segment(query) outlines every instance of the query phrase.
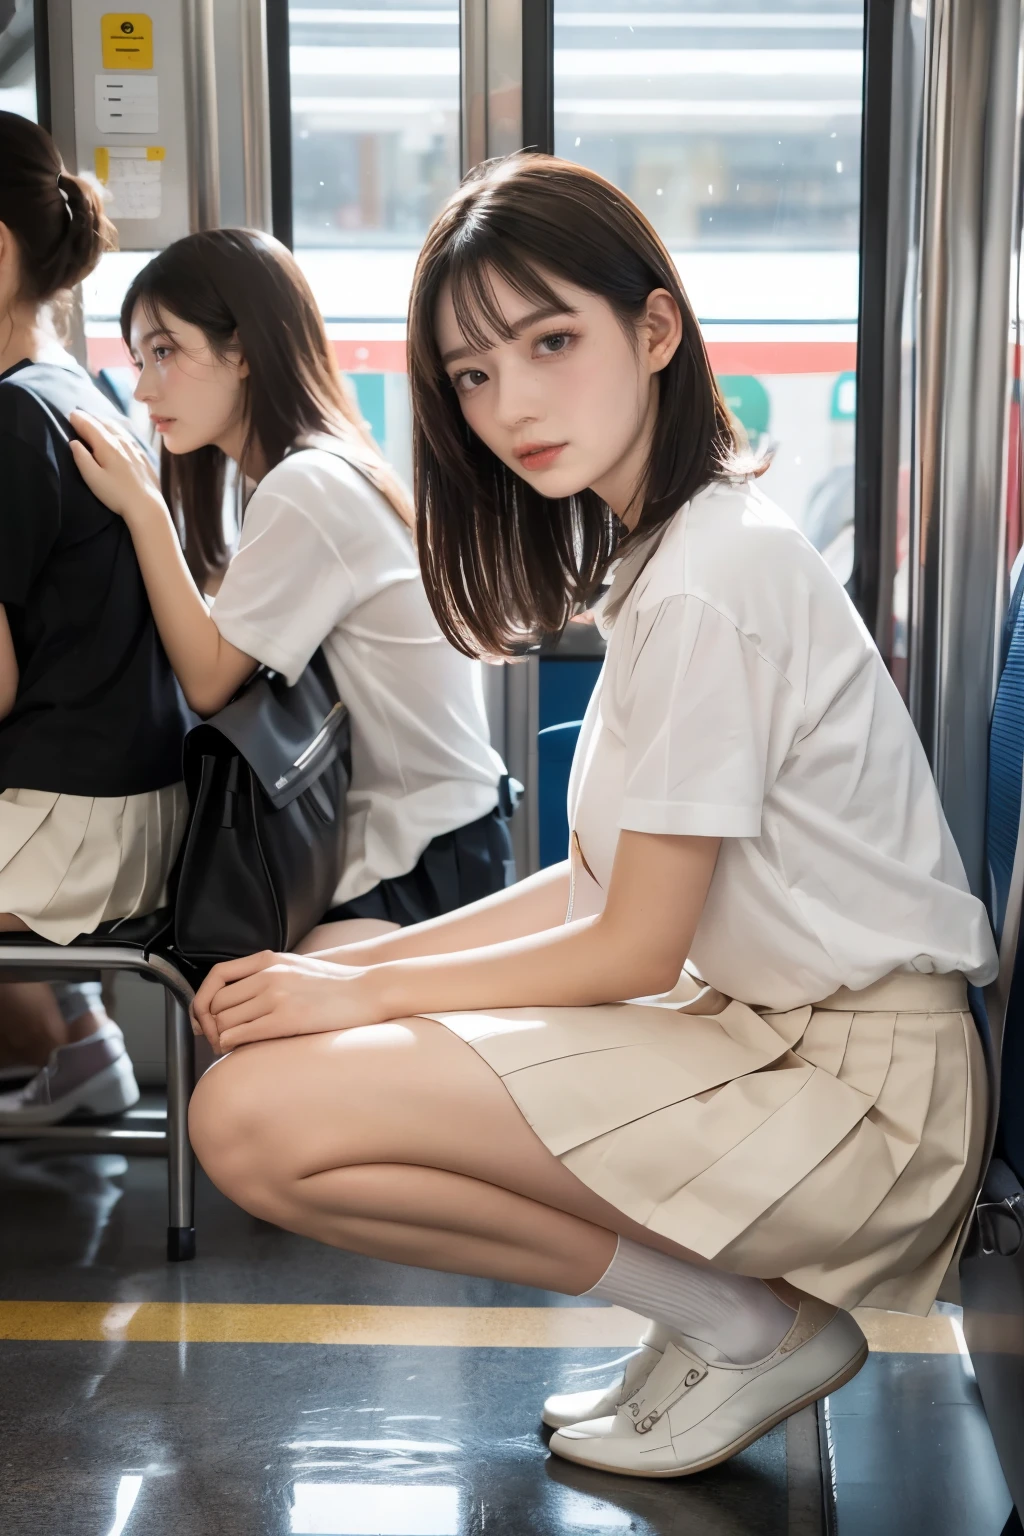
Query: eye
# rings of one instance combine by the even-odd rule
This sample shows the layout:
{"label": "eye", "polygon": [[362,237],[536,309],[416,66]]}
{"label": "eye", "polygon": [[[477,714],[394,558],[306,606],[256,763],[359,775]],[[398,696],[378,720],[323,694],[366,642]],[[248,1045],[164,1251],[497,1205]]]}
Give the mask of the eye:
{"label": "eye", "polygon": [[467,369],[455,375],[452,379],[453,386],[458,393],[465,394],[472,392],[488,379],[486,373],[478,369]]}
{"label": "eye", "polygon": [[539,338],[536,344],[537,349],[542,356],[548,356],[557,355],[569,349],[576,337],[576,333],[569,331],[558,331]]}
{"label": "eye", "polygon": [[161,344],[155,344],[152,349],[152,353],[155,361],[162,362],[171,355],[173,349],[169,345]]}

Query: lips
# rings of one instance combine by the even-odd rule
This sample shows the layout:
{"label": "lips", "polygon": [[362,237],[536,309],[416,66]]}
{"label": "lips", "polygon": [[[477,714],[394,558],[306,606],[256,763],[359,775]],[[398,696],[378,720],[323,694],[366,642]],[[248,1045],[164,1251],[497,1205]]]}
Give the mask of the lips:
{"label": "lips", "polygon": [[515,455],[524,469],[531,470],[541,470],[553,465],[565,447],[566,443],[556,444],[528,444],[515,451]]}
{"label": "lips", "polygon": [[164,418],[154,416],[150,418],[153,429],[158,432],[164,432],[175,423],[173,418]]}

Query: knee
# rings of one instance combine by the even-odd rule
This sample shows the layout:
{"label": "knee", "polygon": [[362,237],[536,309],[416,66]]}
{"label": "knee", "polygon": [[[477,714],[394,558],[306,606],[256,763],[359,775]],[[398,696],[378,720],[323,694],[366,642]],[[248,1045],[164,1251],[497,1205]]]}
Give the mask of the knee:
{"label": "knee", "polygon": [[266,1091],[265,1075],[247,1055],[259,1055],[259,1046],[246,1046],[216,1063],[198,1082],[189,1106],[189,1134],[197,1159],[214,1184],[238,1204],[260,1216],[282,1175],[282,1159],[276,1155],[278,1136],[273,1120],[273,1096]]}

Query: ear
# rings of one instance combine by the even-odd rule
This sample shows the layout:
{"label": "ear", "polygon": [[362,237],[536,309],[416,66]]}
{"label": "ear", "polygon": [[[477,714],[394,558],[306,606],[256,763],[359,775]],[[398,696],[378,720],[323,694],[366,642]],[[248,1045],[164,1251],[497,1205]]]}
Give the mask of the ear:
{"label": "ear", "polygon": [[644,316],[641,325],[646,336],[647,358],[651,372],[659,372],[668,365],[679,346],[682,338],[682,319],[678,304],[667,289],[655,289],[648,297]]}
{"label": "ear", "polygon": [[251,372],[236,332],[231,341],[230,348],[236,368],[237,377],[241,380],[247,378]]}
{"label": "ear", "polygon": [[0,220],[0,275],[8,276],[12,267],[17,261],[17,249],[15,240],[8,226]]}

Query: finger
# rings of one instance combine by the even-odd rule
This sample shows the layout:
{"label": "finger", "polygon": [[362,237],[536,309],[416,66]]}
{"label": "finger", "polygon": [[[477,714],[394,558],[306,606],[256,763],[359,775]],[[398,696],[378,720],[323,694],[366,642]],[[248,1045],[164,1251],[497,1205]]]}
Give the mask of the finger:
{"label": "finger", "polygon": [[89,489],[98,495],[100,486],[103,482],[103,469],[91,450],[84,442],[72,440],[70,445],[74,461],[78,470]]}
{"label": "finger", "polygon": [[216,1027],[219,1040],[222,1044],[225,1032],[238,1026],[251,1023],[261,1018],[269,1017],[274,1009],[266,997],[257,997],[220,1012],[216,1016]]}
{"label": "finger", "polygon": [[209,1013],[195,1016],[199,1027],[195,1032],[203,1035],[215,1053],[219,1054],[221,1049],[220,1035],[216,1020]]}
{"label": "finger", "polygon": [[286,1020],[276,1015],[265,1015],[257,1020],[236,1026],[222,1034],[220,1049],[224,1053],[246,1044],[272,1039],[290,1038],[298,1033]]}
{"label": "finger", "polygon": [[207,975],[196,994],[194,1005],[197,1015],[208,1012],[212,998],[221,988],[261,970],[276,962],[278,957],[271,951],[263,951],[252,955],[216,964]]}
{"label": "finger", "polygon": [[247,1003],[266,992],[266,984],[263,973],[254,973],[253,975],[221,988],[211,1001],[210,1012],[217,1016],[220,1024],[220,1016],[227,1010],[241,1004]]}
{"label": "finger", "polygon": [[75,410],[70,413],[69,419],[79,436],[93,449],[102,445],[113,446],[113,441],[111,436],[99,419],[84,411]]}

